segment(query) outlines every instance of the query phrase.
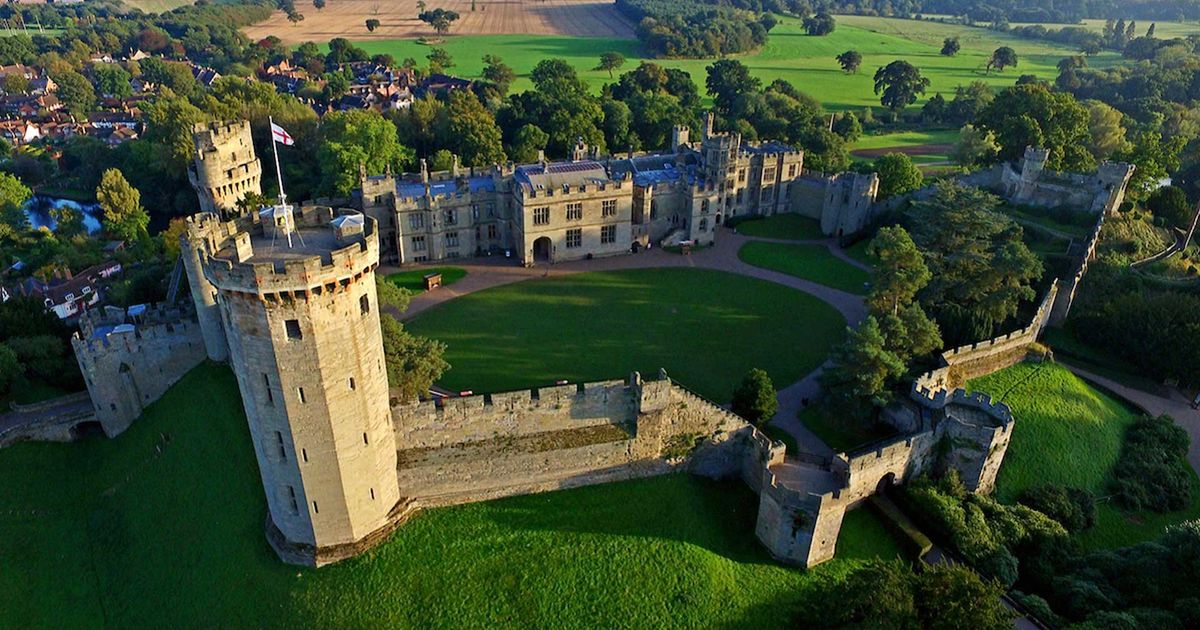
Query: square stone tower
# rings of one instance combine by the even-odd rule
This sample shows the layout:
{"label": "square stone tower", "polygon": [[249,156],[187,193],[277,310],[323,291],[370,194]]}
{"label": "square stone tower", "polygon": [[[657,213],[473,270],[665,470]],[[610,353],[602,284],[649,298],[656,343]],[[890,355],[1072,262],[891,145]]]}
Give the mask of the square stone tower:
{"label": "square stone tower", "polygon": [[353,211],[334,211],[327,207],[304,207],[293,213],[291,207],[272,207],[227,223],[209,214],[189,218],[189,240],[208,283],[214,290],[228,346],[230,364],[237,376],[269,509],[268,538],[283,561],[319,566],[354,555],[382,538],[397,523],[401,510],[396,468],[396,443],[392,426],[374,275],[379,259],[376,221]]}

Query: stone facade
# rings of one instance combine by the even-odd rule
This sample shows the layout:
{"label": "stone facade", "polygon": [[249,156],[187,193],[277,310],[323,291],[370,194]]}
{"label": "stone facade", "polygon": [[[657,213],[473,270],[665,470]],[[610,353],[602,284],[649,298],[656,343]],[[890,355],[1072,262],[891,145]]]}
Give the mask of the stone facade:
{"label": "stone facade", "polygon": [[[710,115],[700,140],[693,143],[689,129],[678,127],[672,133],[672,150],[663,153],[600,157],[580,142],[569,161],[473,168],[455,167],[449,171],[430,173],[423,165],[419,174],[361,177],[362,210],[380,223],[382,259],[397,264],[429,262],[477,255],[508,253],[528,265],[627,253],[654,244],[674,244],[685,240],[708,245],[715,237],[716,228],[729,217],[807,211],[821,216],[828,201],[835,229],[864,225],[877,188],[877,178],[847,174],[830,178],[803,174],[803,152],[778,142],[749,143],[738,134],[714,132]],[[805,177],[826,185],[813,209],[795,189]]]}
{"label": "stone facade", "polygon": [[202,212],[217,214],[228,217],[236,213],[236,204],[249,193],[261,194],[262,166],[254,151],[249,121],[242,121],[198,123],[193,127],[194,159],[188,170],[189,181],[197,194]]}
{"label": "stone facade", "polygon": [[190,309],[140,305],[127,310],[108,306],[102,313],[88,312],[81,317],[80,330],[72,337],[72,346],[94,408],[94,414],[108,437],[114,437],[125,431],[150,403],[156,400],[181,377],[205,359],[204,343],[200,328],[190,316]]}
{"label": "stone facade", "polygon": [[964,184],[993,189],[1011,202],[1025,205],[1047,207],[1069,206],[1095,214],[1106,214],[1116,211],[1124,200],[1126,188],[1135,166],[1125,163],[1103,162],[1093,174],[1057,172],[1046,170],[1045,165],[1049,157],[1049,149],[1028,146],[1019,165],[1001,163],[992,168],[959,178]]}
{"label": "stone facade", "polygon": [[379,258],[374,221],[350,221],[359,228],[333,230],[334,210],[327,207],[305,207],[289,220],[287,208],[273,208],[226,223],[204,213],[189,219],[189,240],[198,253],[204,277],[216,290],[231,366],[238,380],[268,504],[273,541],[282,557],[299,557],[318,565],[341,557],[326,550],[350,547],[393,525],[402,504],[396,480],[396,444],[390,415],[374,274]]}

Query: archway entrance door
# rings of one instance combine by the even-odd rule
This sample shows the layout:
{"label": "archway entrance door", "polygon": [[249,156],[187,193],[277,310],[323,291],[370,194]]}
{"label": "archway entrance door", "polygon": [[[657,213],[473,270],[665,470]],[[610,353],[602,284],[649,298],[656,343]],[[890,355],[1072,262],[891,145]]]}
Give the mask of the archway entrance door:
{"label": "archway entrance door", "polygon": [[552,251],[552,242],[549,237],[543,236],[535,240],[533,244],[533,251],[534,261],[538,263],[551,261]]}

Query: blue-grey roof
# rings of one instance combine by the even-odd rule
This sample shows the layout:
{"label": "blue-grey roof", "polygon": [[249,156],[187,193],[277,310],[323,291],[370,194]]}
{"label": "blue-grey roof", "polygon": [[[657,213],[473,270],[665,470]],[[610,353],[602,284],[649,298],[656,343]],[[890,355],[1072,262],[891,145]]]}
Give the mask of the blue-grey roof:
{"label": "blue-grey roof", "polygon": [[743,144],[741,148],[744,153],[753,154],[775,154],[795,151],[795,149],[789,145],[778,141],[767,141],[757,145],[747,144]]}
{"label": "blue-grey roof", "polygon": [[[401,198],[419,198],[425,196],[425,184],[419,181],[407,181],[397,180],[397,196]],[[466,178],[466,182],[471,193],[486,192],[493,192],[496,187],[491,177],[478,176]],[[458,189],[458,180],[447,180],[433,181],[429,182],[430,195],[439,196],[456,193]]]}

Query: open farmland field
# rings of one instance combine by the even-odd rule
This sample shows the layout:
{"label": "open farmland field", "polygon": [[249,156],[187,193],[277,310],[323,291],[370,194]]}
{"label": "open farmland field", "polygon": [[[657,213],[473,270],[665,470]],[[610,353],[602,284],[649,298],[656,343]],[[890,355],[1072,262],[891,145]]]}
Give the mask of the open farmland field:
{"label": "open farmland field", "polygon": [[[613,3],[596,0],[475,0],[472,12],[473,0],[445,0],[428,6],[455,11],[460,15],[450,33],[460,35],[502,34],[559,35],[629,39],[633,38],[633,26],[618,13]],[[432,27],[416,18],[419,13],[416,0],[330,0],[324,9],[317,11],[308,0],[295,3],[305,19],[298,24],[290,23],[283,11],[276,11],[270,19],[246,29],[247,35],[256,40],[272,34],[287,43],[310,41],[324,42],[339,37],[357,40],[384,40],[438,37]],[[372,18],[381,21],[375,32],[367,32],[365,21]],[[488,50],[480,47],[479,57]]]}
{"label": "open farmland field", "polygon": [[[925,98],[938,92],[951,95],[955,87],[979,80],[999,88],[1011,85],[1020,74],[1032,74],[1049,80],[1057,77],[1057,61],[1076,52],[1072,47],[1021,39],[986,29],[897,19],[859,16],[839,16],[836,32],[823,38],[806,35],[799,19],[781,18],[765,46],[756,52],[736,57],[750,68],[752,74],[766,82],[782,78],[821,101],[831,111],[881,106],[873,90],[874,69],[899,58],[912,62],[932,81]],[[454,35],[465,31],[456,28],[443,45],[457,63],[450,72],[468,78],[478,78],[483,66],[481,58],[485,53],[498,55],[517,72],[516,91],[530,88],[528,74],[539,60],[559,57],[572,64],[595,91],[612,80],[606,71],[593,70],[602,52],[618,51],[629,59],[622,71],[633,69],[642,58],[637,40],[608,37],[592,37],[501,35]],[[365,26],[352,39],[370,53],[387,53],[400,60],[411,57],[423,63],[430,47],[409,39],[367,40]],[[984,73],[985,62],[995,47],[1011,45],[1019,55],[1019,66],[1002,73]],[[705,70],[712,59],[656,59],[654,63],[688,71],[704,93]],[[865,57],[859,74],[844,74],[835,60],[835,55],[853,48]],[[959,35],[963,50],[953,58],[939,55],[942,37]],[[1090,67],[1105,67],[1121,62],[1118,54],[1108,52],[1089,59]],[[288,26],[282,26],[276,35],[285,37]]]}
{"label": "open farmland field", "polygon": [[[1168,39],[1200,34],[1200,23],[1194,22],[1177,22],[1136,20],[1137,24],[1136,35],[1144,35],[1147,29],[1152,23],[1156,24],[1155,37],[1161,39]],[[1105,23],[1104,19],[1087,19],[1078,24],[1036,23],[1010,23],[1011,27],[1027,26],[1034,24],[1039,24],[1047,28],[1055,30],[1068,27],[1082,27],[1095,32],[1102,32]]]}

